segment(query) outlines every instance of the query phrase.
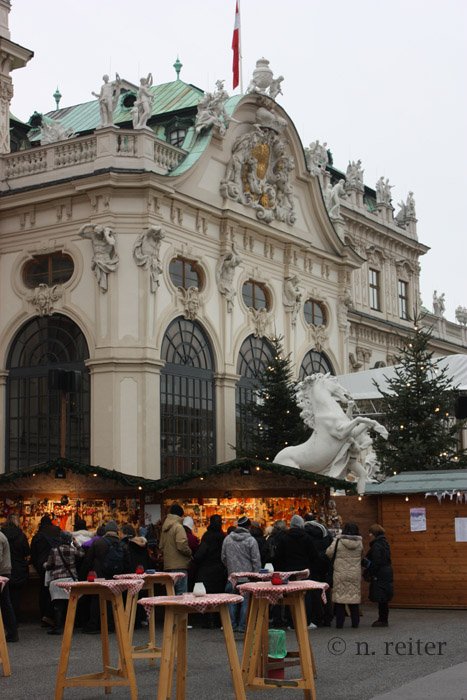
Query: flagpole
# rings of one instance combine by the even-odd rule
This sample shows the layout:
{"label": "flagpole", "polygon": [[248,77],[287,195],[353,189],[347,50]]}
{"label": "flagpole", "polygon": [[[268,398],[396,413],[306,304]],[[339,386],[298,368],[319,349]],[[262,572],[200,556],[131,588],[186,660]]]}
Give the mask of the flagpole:
{"label": "flagpole", "polygon": [[238,21],[239,43],[239,66],[240,88],[240,93],[243,94],[243,82],[242,61],[242,48],[241,35],[242,37],[241,28],[241,17],[240,0],[238,0]]}

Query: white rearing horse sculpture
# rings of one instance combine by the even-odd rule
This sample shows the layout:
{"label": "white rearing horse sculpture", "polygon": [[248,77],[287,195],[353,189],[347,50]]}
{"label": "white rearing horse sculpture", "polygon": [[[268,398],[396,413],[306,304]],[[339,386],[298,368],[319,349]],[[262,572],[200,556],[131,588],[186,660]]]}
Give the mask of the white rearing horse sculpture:
{"label": "white rearing horse sculpture", "polygon": [[299,445],[286,447],[275,456],[274,462],[283,465],[323,474],[336,478],[344,478],[349,471],[356,473],[358,480],[358,493],[364,493],[368,472],[356,457],[356,453],[372,444],[367,432],[371,429],[387,440],[388,434],[386,428],[376,421],[369,418],[361,417],[349,418],[337,401],[351,402],[351,397],[331,374],[316,373],[307,377],[296,386],[297,405],[302,408],[301,417],[307,425],[315,430],[307,441]]}

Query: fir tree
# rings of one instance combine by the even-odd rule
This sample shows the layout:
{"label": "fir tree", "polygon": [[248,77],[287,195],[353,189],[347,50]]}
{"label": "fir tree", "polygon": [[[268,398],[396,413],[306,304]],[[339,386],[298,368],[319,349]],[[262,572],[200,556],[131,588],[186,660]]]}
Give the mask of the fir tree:
{"label": "fir tree", "polygon": [[395,376],[388,380],[388,389],[384,391],[374,382],[382,396],[382,412],[389,437],[386,442],[377,436],[374,445],[383,474],[388,475],[405,471],[418,471],[448,469],[467,466],[466,452],[460,449],[458,442],[460,425],[454,418],[455,391],[446,368],[440,368],[428,348],[432,332],[421,330],[416,321],[414,334],[402,340],[399,355],[396,359]]}
{"label": "fir tree", "polygon": [[251,427],[247,429],[249,447],[244,450],[237,448],[237,455],[247,457],[261,459],[265,461],[273,461],[275,455],[287,445],[297,445],[307,440],[311,432],[305,425],[300,417],[300,410],[296,403],[295,396],[295,384],[292,379],[293,375],[290,356],[284,356],[281,337],[271,339],[273,354],[270,363],[257,379],[255,390],[255,398],[247,405],[247,412],[252,418]]}

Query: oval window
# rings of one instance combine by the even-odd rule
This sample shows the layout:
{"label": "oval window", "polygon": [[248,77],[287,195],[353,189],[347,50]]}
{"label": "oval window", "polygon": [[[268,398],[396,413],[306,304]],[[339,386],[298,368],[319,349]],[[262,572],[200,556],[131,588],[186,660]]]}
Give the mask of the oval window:
{"label": "oval window", "polygon": [[181,258],[175,258],[170,262],[169,269],[170,278],[175,287],[180,287],[187,289],[190,287],[197,287],[200,291],[202,284],[202,277],[199,268],[194,262]]}
{"label": "oval window", "polygon": [[269,295],[265,287],[261,284],[252,280],[248,280],[243,284],[242,291],[242,297],[245,304],[248,308],[253,308],[257,310],[261,308],[269,309]]}
{"label": "oval window", "polygon": [[306,322],[315,326],[322,325],[326,324],[326,316],[325,311],[323,307],[319,302],[309,299],[304,303],[304,307],[303,309]]}
{"label": "oval window", "polygon": [[23,269],[23,280],[27,287],[32,288],[36,288],[41,283],[50,286],[67,282],[71,277],[74,271],[74,264],[72,258],[68,255],[60,252],[37,256],[27,262]]}

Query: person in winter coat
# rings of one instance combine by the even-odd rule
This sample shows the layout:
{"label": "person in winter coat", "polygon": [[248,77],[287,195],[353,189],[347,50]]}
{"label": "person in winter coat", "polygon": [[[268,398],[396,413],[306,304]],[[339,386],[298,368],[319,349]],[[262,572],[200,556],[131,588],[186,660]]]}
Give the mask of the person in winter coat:
{"label": "person in winter coat", "polygon": [[377,627],[387,627],[389,610],[388,603],[392,600],[393,594],[393,571],[391,561],[390,547],[385,537],[385,531],[383,527],[378,524],[374,524],[369,528],[370,539],[370,548],[363,562],[366,567],[364,574],[365,579],[370,581],[369,597],[372,602],[378,602],[379,612],[378,620],[374,621],[372,626]]}
{"label": "person in winter coat", "polygon": [[10,513],[7,517],[6,521],[2,528],[3,533],[9,541],[11,562],[11,576],[9,584],[11,603],[13,607],[17,624],[19,623],[20,601],[21,589],[27,581],[29,573],[29,567],[27,562],[30,552],[29,544],[26,536],[22,530],[19,516],[15,513]]}
{"label": "person in winter coat", "polygon": [[[308,568],[310,572],[309,579],[314,579],[314,569],[318,558],[318,554],[311,538],[306,532],[304,528],[305,524],[303,518],[299,515],[295,515],[291,518],[290,527],[280,538],[277,545],[273,562],[275,570],[282,571],[299,571]],[[312,620],[312,600],[311,591],[306,591],[305,600],[308,629],[315,629],[316,627]],[[292,627],[292,622],[290,614],[290,608],[287,607],[287,615],[291,629]]]}
{"label": "person in winter coat", "polygon": [[271,562],[271,557],[269,545],[264,535],[260,525],[258,521],[252,521],[250,528],[250,533],[257,541],[260,553],[261,561],[261,565],[263,568],[265,564]]}
{"label": "person in winter coat", "polygon": [[185,573],[185,577],[175,583],[174,587],[176,595],[181,595],[187,592],[188,580],[188,572],[192,559],[192,552],[189,545],[187,535],[182,521],[184,514],[183,508],[175,502],[171,507],[168,515],[163,523],[159,546],[163,554],[164,566],[164,570],[175,572],[180,571]]}
{"label": "person in winter coat", "polygon": [[36,570],[40,577],[39,600],[39,604],[41,619],[41,627],[54,627],[53,610],[48,586],[44,585],[45,575],[44,563],[47,561],[49,553],[52,547],[59,545],[61,528],[53,524],[49,515],[45,514],[41,519],[39,527],[37,532],[32,539],[30,548],[31,556],[31,560]]}
{"label": "person in winter coat", "polygon": [[45,570],[50,572],[50,578],[49,589],[53,605],[54,617],[54,627],[46,633],[52,635],[57,635],[61,634],[69,594],[65,591],[57,587],[54,582],[61,580],[77,581],[78,579],[76,562],[84,556],[82,548],[74,540],[72,532],[62,530],[60,534],[60,543],[56,548],[52,548],[49,554],[47,561],[44,565]]}
{"label": "person in winter coat", "polygon": [[[6,642],[19,642],[16,620],[12,604],[11,603],[9,591],[9,582],[8,580],[0,590],[0,606],[1,614],[6,632]],[[10,579],[11,575],[11,561],[9,544],[5,535],[0,530],[0,576]]]}
{"label": "person in winter coat", "polygon": [[[255,539],[251,535],[249,531],[250,521],[247,516],[243,516],[238,520],[237,528],[228,535],[223,542],[221,554],[221,559],[226,568],[228,577],[235,572],[257,572],[261,567],[261,559],[258,545]],[[234,631],[244,632],[245,628],[247,611],[248,597],[245,596],[242,603],[238,605],[232,604],[228,606],[232,624]],[[236,592],[236,590],[229,581],[226,586],[226,592]],[[249,579],[246,577],[239,579],[239,583],[245,582]]]}
{"label": "person in winter coat", "polygon": [[81,546],[86,542],[90,541],[93,537],[92,533],[88,531],[86,523],[84,519],[77,516],[75,520],[73,532],[74,541]]}
{"label": "person in winter coat", "polygon": [[129,553],[129,563],[130,573],[135,573],[138,566],[142,566],[145,571],[153,567],[150,557],[146,538],[141,536],[137,536],[135,529],[131,524],[126,524],[121,527],[123,535],[121,542],[127,545]]}
{"label": "person in winter coat", "polygon": [[[200,539],[193,533],[194,527],[194,522],[190,515],[183,518],[183,525],[185,529],[187,535],[188,543],[192,553],[192,558],[200,545]],[[188,570],[188,590],[191,591],[193,590],[194,580],[194,573],[195,571],[194,562],[193,559]]]}
{"label": "person in winter coat", "polygon": [[[313,579],[321,582],[325,582],[331,585],[330,574],[330,562],[326,555],[327,548],[331,545],[333,537],[326,526],[316,520],[309,520],[305,522],[305,531],[311,538],[315,546],[317,553],[317,558],[314,563],[313,570]],[[311,592],[312,600],[312,622],[319,627],[324,626],[330,626],[333,617],[332,606],[332,602],[328,594],[326,604],[323,603],[320,590],[315,590]]]}
{"label": "person in winter coat", "polygon": [[[195,582],[203,582],[207,593],[223,593],[225,590],[227,577],[225,567],[221,559],[222,546],[226,535],[222,532],[222,519],[220,515],[216,514],[210,517],[210,522],[206,531],[203,536],[200,544],[194,555],[195,569]],[[219,615],[216,613],[207,613],[204,617],[203,628],[211,629],[216,627],[220,627]]]}
{"label": "person in winter coat", "polygon": [[345,606],[349,605],[352,625],[356,629],[359,625],[359,605],[361,601],[361,562],[363,547],[358,527],[355,523],[347,523],[344,527],[342,532],[328,548],[326,554],[330,560],[334,559],[332,598],[335,605],[336,628],[342,628],[345,620]]}

